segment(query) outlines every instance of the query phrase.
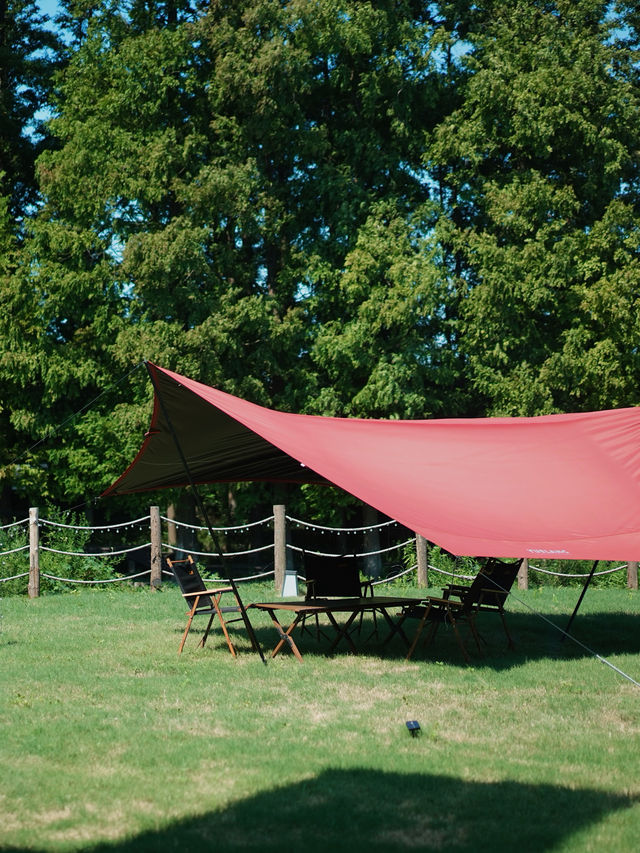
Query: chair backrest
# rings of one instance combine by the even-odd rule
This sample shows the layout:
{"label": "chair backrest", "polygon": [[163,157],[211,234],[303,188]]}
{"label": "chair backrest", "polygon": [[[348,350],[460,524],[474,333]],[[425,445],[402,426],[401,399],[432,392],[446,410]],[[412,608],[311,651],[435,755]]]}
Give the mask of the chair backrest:
{"label": "chair backrest", "polygon": [[501,607],[507,597],[518,573],[522,560],[518,560],[514,562],[507,562],[494,558],[489,558],[474,579],[463,599],[463,605],[466,610],[478,605],[482,607]]}
{"label": "chair backrest", "polygon": [[[191,593],[206,591],[206,587],[193,558],[189,555],[188,557],[182,560],[172,560],[167,558],[166,562],[173,573],[183,595]],[[210,596],[204,596],[200,598],[197,610],[214,608]],[[193,599],[187,599],[189,604],[193,605]]]}
{"label": "chair backrest", "polygon": [[307,585],[306,599],[332,597],[362,597],[362,592],[359,569],[356,556],[345,555],[338,557],[325,557],[304,552],[304,568]]}

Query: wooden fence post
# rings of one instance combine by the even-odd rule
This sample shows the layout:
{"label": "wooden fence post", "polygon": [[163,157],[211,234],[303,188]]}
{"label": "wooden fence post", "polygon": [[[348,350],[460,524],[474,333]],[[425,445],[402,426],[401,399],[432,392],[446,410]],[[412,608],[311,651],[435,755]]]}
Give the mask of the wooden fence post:
{"label": "wooden fence post", "polygon": [[521,564],[520,568],[518,572],[518,589],[524,590],[528,590],[529,586],[529,579],[528,575],[529,571],[529,562],[527,558],[524,558]]}
{"label": "wooden fence post", "polygon": [[275,576],[274,581],[277,593],[281,594],[283,587],[286,572],[287,558],[287,553],[286,542],[287,538],[286,523],[286,507],[282,504],[278,504],[273,506],[274,520],[274,572]]}
{"label": "wooden fence post", "polygon": [[150,585],[152,589],[157,589],[161,586],[162,580],[162,541],[160,511],[159,506],[150,506],[150,540],[151,544],[150,565]]}
{"label": "wooden fence post", "polygon": [[629,561],[627,567],[627,589],[638,590],[638,561]]}
{"label": "wooden fence post", "polygon": [[427,541],[421,534],[416,534],[417,577],[417,583],[419,587],[428,587],[428,546]]}
{"label": "wooden fence post", "polygon": [[39,539],[39,510],[35,507],[29,508],[29,570],[28,593],[29,598],[34,598],[39,597],[40,589]]}

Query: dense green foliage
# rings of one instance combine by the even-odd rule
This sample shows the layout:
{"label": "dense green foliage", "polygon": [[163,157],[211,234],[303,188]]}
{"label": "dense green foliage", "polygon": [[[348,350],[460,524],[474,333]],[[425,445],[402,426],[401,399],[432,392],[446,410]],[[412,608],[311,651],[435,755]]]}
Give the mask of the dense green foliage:
{"label": "dense green foliage", "polygon": [[[367,417],[415,417],[539,413],[637,404],[638,366],[638,15],[634,4],[573,0],[468,3],[328,0],[167,0],[63,0],[58,24],[65,39],[46,35],[47,51],[33,49],[45,26],[31,2],[8,0],[0,6],[2,110],[13,118],[0,132],[4,200],[0,206],[0,489],[5,516],[22,502],[73,504],[96,496],[129,462],[149,421],[149,385],[136,366],[145,358],[264,404],[297,411]],[[33,123],[43,104],[50,114],[45,136]],[[227,491],[217,490],[219,512],[229,505]]]}
{"label": "dense green foliage", "polygon": [[39,112],[46,103],[50,91],[52,74],[56,66],[61,45],[58,37],[47,25],[46,17],[39,13],[34,0],[1,0],[0,9],[0,194],[8,196],[15,219],[19,221],[26,215],[28,208],[37,199],[37,183],[35,179],[35,161],[38,155],[51,141]]}

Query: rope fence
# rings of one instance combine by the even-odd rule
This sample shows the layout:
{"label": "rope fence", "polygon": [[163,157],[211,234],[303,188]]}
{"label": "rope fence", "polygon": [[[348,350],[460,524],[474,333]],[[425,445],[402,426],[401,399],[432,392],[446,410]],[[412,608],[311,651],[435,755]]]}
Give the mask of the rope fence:
{"label": "rope fence", "polygon": [[[403,542],[384,548],[363,552],[349,552],[348,556],[352,557],[363,558],[372,556],[376,556],[394,551],[411,545],[416,542],[414,537]],[[330,558],[338,558],[346,555],[344,552],[338,553],[326,553],[287,544],[287,548],[292,551],[299,553],[304,553]],[[360,528],[363,530],[366,528]]]}
{"label": "rope fence", "polygon": [[133,520],[110,525],[91,526],[85,525],[71,525],[42,518],[38,519],[41,526],[52,526],[62,528],[95,532],[101,532],[125,528],[132,528],[144,522],[148,522],[150,518],[150,514]]}
{"label": "rope fence", "polygon": [[[585,578],[588,573],[561,573],[529,565],[529,570],[544,574],[560,577],[573,578]],[[603,576],[617,572],[627,568],[628,564],[623,564],[613,568],[593,572],[593,576]]]}
{"label": "rope fence", "polygon": [[107,557],[118,556],[142,550],[151,546],[152,542],[147,542],[142,545],[129,547],[125,549],[96,552],[91,552],[65,551],[41,545],[39,550],[66,556],[81,557],[103,558]]}
{"label": "rope fence", "polygon": [[335,533],[350,533],[367,532],[393,526],[398,526],[398,522],[393,520],[363,527],[354,527],[348,528],[324,526],[314,523],[307,522],[290,516],[286,516],[286,520],[290,523],[295,524],[300,527],[309,529]]}
{"label": "rope fence", "polygon": [[134,575],[130,575],[114,578],[93,580],[70,578],[61,577],[42,572],[40,576],[51,580],[73,584],[87,584],[92,585],[112,583],[127,581],[127,582],[142,576],[149,575],[151,570],[149,569]]}
{"label": "rope fence", "polygon": [[[427,560],[429,545],[419,534],[388,545],[380,546],[380,534],[394,530],[407,531],[393,520],[360,527],[343,527],[322,525],[287,515],[283,505],[275,506],[273,514],[254,522],[210,528],[160,515],[159,507],[151,507],[148,514],[128,521],[105,525],[80,525],[39,517],[38,508],[31,508],[28,518],[0,525],[0,572],[8,564],[10,569],[15,566],[14,572],[0,579],[0,584],[29,577],[29,596],[38,597],[40,578],[61,583],[95,585],[134,581],[150,575],[150,586],[159,587],[163,576],[173,577],[164,566],[164,556],[186,552],[197,558],[232,560],[251,558],[257,555],[268,558],[267,566],[238,566],[238,573],[245,569],[251,573],[233,579],[240,583],[272,577],[279,592],[283,589],[285,576],[293,572],[293,557],[306,554],[332,559],[348,555],[368,561],[377,560],[381,567],[380,557],[398,552],[398,561],[389,568],[385,578],[368,569],[374,585],[387,584],[417,572],[417,586],[428,586],[428,574],[434,573],[472,582],[474,575],[446,569]],[[115,577],[90,579],[69,577],[40,569],[40,556],[43,552],[57,557],[78,560],[125,558],[135,564]],[[89,540],[94,535],[120,535],[136,528],[151,531],[141,544],[88,550],[41,541],[41,532],[50,529],[46,537],[67,536],[66,531],[73,531]],[[268,535],[269,542],[245,548],[229,542],[219,554],[191,547],[192,543],[179,542],[181,530],[196,536],[214,531],[230,539],[247,534],[262,540]],[[289,541],[292,528],[311,536],[315,533],[322,537],[331,534],[341,540],[341,551],[320,549],[314,545],[303,547]],[[559,578],[585,580],[589,572],[564,572],[533,565],[524,559],[518,586],[526,589],[529,571]],[[637,562],[632,562],[592,572],[592,576],[599,577],[627,570],[627,588],[637,589]],[[361,550],[342,547],[342,541],[346,535],[357,535],[369,546],[377,542],[378,546]],[[23,552],[28,552],[29,570],[22,573],[16,563]],[[417,560],[403,568],[403,564],[409,563],[412,549]],[[162,536],[163,524],[168,536]],[[25,544],[17,544],[21,539],[26,539]]]}
{"label": "rope fence", "polygon": [[235,526],[215,527],[210,528],[206,526],[200,526],[186,523],[161,515],[160,519],[170,525],[191,530],[192,532],[212,530],[216,532],[228,533],[233,532],[241,532],[248,531],[253,528],[265,525],[273,521],[274,517],[273,515],[257,521]]}
{"label": "rope fence", "polygon": [[1,579],[2,582],[5,582],[18,579],[29,576],[29,572],[24,572],[19,574]]}
{"label": "rope fence", "polygon": [[8,523],[4,525],[0,525],[0,531],[4,530],[21,525],[28,524],[28,518]]}
{"label": "rope fence", "polygon": [[24,551],[29,549],[29,544],[22,546],[9,550],[1,552],[0,551],[0,556],[2,556],[20,552],[20,551]]}
{"label": "rope fence", "polygon": [[[193,556],[204,557],[209,558],[214,557],[231,558],[241,556],[245,556],[260,553],[274,549],[274,543],[269,544],[251,549],[223,552],[220,554],[213,554],[209,551],[200,551],[193,549],[189,549],[189,553]],[[162,546],[166,551],[171,552],[176,548],[163,542]]]}

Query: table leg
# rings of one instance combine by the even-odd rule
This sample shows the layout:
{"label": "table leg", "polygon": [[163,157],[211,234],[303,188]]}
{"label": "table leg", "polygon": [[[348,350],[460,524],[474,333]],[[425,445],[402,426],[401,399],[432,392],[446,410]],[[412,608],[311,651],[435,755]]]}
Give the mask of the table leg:
{"label": "table leg", "polygon": [[340,640],[344,637],[347,641],[353,653],[357,655],[357,650],[348,632],[350,627],[359,613],[362,611],[357,610],[352,612],[349,618],[343,626],[339,624],[330,611],[327,611],[326,614],[335,630],[336,630],[337,636],[330,647],[329,654],[333,652]]}
{"label": "table leg", "polygon": [[301,615],[297,615],[289,627],[285,630],[280,623],[273,610],[268,610],[270,616],[275,627],[280,637],[280,640],[274,649],[271,656],[274,659],[286,642],[298,660],[302,663],[302,656],[291,635],[294,629],[300,620]]}
{"label": "table leg", "polygon": [[405,618],[405,614],[401,613],[395,623],[385,607],[377,608],[383,615],[390,629],[390,634],[384,639],[384,644],[388,643],[397,632],[400,635],[408,648],[411,644],[411,642],[406,635],[402,627]]}

